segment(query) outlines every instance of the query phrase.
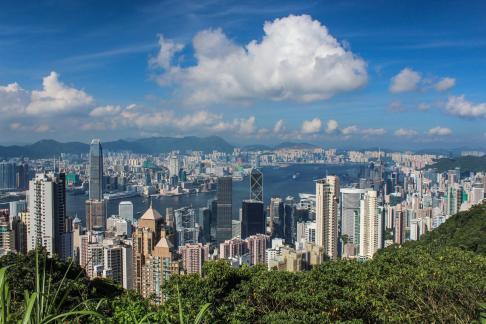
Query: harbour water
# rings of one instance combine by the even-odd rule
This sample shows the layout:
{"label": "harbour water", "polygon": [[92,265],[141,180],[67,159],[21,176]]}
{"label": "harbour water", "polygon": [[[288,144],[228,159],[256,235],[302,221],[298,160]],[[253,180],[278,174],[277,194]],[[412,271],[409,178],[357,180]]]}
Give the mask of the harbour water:
{"label": "harbour water", "polygon": [[[278,196],[284,198],[288,196],[298,197],[298,193],[315,193],[315,185],[314,181],[328,175],[336,175],[340,177],[342,186],[345,186],[353,182],[357,182],[359,174],[359,165],[334,165],[294,164],[287,167],[263,167],[261,170],[265,179],[263,181],[265,206],[267,206],[271,197]],[[165,209],[171,207],[175,209],[187,206],[198,208],[207,206],[210,201],[216,198],[216,192],[208,192],[189,195],[169,196],[157,198],[153,198],[153,207],[165,216]],[[237,219],[241,205],[241,200],[249,198],[249,176],[242,181],[237,181],[233,182],[233,217]],[[118,205],[120,201],[127,200],[131,201],[134,205],[135,218],[138,218],[148,207],[150,203],[149,199],[142,197],[132,197],[132,198],[116,200],[110,200],[107,207],[108,215],[118,214]],[[69,217],[77,215],[84,223],[85,217],[85,200],[88,198],[84,195],[67,195],[67,208]]]}

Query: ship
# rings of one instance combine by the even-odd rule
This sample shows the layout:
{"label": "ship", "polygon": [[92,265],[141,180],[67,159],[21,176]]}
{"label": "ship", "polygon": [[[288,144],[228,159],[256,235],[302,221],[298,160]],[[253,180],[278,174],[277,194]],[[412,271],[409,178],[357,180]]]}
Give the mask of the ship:
{"label": "ship", "polygon": [[125,192],[120,192],[105,194],[103,196],[105,200],[110,200],[123,199],[137,197],[141,194],[135,191],[123,191]]}

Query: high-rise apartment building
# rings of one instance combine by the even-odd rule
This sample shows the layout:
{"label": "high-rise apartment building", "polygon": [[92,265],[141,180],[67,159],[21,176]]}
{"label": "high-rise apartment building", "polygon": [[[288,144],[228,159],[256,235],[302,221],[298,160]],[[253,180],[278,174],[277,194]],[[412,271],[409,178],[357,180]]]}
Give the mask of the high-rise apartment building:
{"label": "high-rise apartment building", "polygon": [[250,255],[250,265],[262,264],[266,264],[266,255],[267,243],[269,239],[268,235],[260,234],[255,235],[251,236],[246,239],[247,245],[248,250]]}
{"label": "high-rise apartment building", "polygon": [[187,244],[179,248],[179,252],[182,257],[182,261],[184,272],[188,274],[195,273],[202,274],[202,267],[205,261],[209,260],[209,245],[204,245],[201,243],[196,244]]}
{"label": "high-rise apartment building", "polygon": [[232,178],[227,176],[218,178],[217,191],[217,210],[216,233],[216,241],[220,243],[232,238]]}
{"label": "high-rise apartment building", "polygon": [[316,182],[316,245],[323,247],[327,256],[333,260],[338,257],[337,249],[338,239],[338,212],[339,178],[336,176],[327,176],[327,177]]}
{"label": "high-rise apartment building", "polygon": [[29,218],[28,235],[28,251],[32,250],[39,246],[44,246],[49,254],[55,253],[64,259],[72,255],[65,255],[70,253],[73,248],[64,246],[67,241],[64,236],[66,235],[66,210],[65,187],[65,177],[63,173],[56,175],[52,174],[37,174],[35,178],[29,182]]}
{"label": "high-rise apartment building", "polygon": [[382,230],[381,225],[381,216],[378,211],[377,198],[377,192],[373,190],[368,190],[364,195],[360,202],[360,226],[359,245],[358,249],[360,258],[371,258],[381,246],[380,242],[382,236],[380,232]]}

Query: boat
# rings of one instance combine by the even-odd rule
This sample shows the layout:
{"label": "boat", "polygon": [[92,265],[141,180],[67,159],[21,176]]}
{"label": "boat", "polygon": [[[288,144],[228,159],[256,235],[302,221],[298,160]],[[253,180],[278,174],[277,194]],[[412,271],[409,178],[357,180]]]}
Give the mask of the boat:
{"label": "boat", "polygon": [[105,194],[103,196],[105,200],[123,199],[127,198],[131,198],[139,196],[141,194],[135,191],[123,191],[125,192],[120,192]]}

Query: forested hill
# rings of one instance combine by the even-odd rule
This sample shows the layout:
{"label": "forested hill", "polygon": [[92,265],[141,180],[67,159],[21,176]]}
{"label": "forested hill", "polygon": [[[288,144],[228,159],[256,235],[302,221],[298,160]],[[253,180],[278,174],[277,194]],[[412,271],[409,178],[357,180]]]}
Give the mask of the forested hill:
{"label": "forested hill", "polygon": [[[466,323],[479,321],[481,306],[486,301],[486,205],[481,205],[453,216],[437,229],[416,242],[409,242],[400,247],[392,246],[380,251],[370,262],[344,261],[328,262],[307,272],[295,273],[280,271],[268,271],[263,267],[234,269],[222,261],[206,263],[203,277],[196,275],[172,276],[164,288],[168,300],[159,307],[153,306],[138,296],[110,288],[110,284],[102,281],[94,283],[87,281],[86,277],[76,278],[69,274],[71,292],[61,308],[71,309],[84,300],[85,307],[100,312],[102,319],[91,317],[84,319],[91,323],[130,323],[149,315],[151,322],[165,322],[178,323],[180,314],[187,319],[193,320],[201,307],[209,302],[209,312],[203,317],[205,323],[316,323],[339,322],[396,322],[415,323],[432,322],[449,323],[462,322]],[[22,301],[23,289],[33,289],[32,254],[28,256],[8,256],[0,259],[0,266],[11,265],[9,280],[14,284],[12,290],[16,294],[15,305],[20,315],[24,307]],[[55,261],[56,268],[51,273],[57,278],[61,277],[58,272],[63,263]]]}
{"label": "forested hill", "polygon": [[460,168],[462,172],[482,172],[486,171],[486,157],[468,156],[464,156],[456,158],[443,158],[439,159],[434,163],[425,168],[436,168],[440,172],[445,172],[449,170],[455,169],[456,167]]}

